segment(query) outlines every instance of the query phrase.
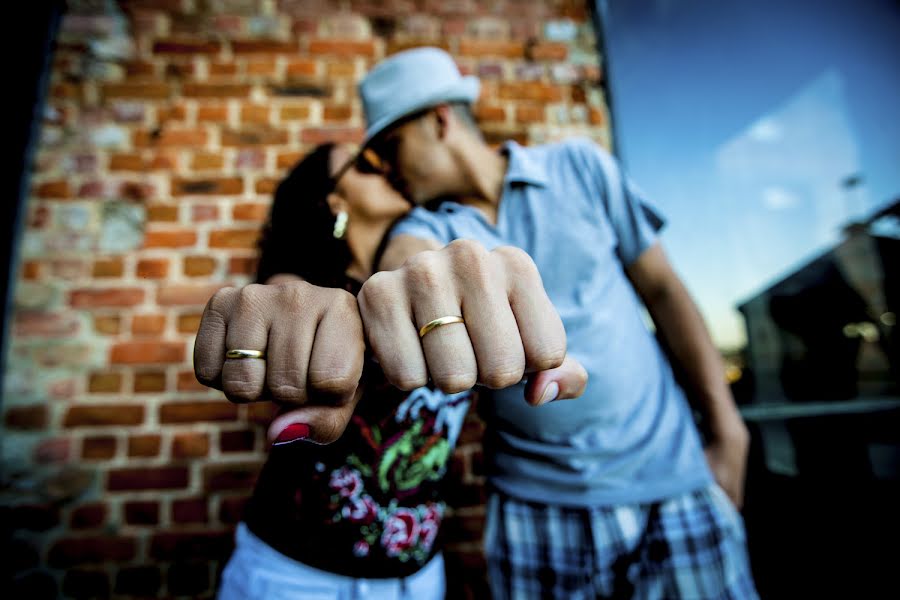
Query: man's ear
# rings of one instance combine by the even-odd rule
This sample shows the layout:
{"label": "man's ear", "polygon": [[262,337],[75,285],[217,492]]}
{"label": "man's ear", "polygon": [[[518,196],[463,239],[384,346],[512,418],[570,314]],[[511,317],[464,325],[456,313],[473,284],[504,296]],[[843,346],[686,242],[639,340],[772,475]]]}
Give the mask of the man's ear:
{"label": "man's ear", "polygon": [[447,136],[454,121],[453,109],[445,103],[434,108],[435,121],[437,126],[437,134],[439,139],[445,139]]}

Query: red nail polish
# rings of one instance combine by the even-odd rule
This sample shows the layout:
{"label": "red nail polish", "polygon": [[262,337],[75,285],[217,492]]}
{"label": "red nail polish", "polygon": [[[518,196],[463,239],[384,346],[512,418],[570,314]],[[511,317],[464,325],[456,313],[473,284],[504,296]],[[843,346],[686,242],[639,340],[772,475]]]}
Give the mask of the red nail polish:
{"label": "red nail polish", "polygon": [[306,439],[309,435],[310,430],[308,425],[303,423],[292,423],[281,432],[272,444],[274,446],[288,444],[300,440]]}

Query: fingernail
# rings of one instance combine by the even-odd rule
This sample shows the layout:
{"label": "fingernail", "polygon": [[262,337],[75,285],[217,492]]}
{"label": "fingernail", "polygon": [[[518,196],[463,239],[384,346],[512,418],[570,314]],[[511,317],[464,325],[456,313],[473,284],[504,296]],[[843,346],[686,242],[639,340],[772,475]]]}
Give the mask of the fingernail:
{"label": "fingernail", "polygon": [[283,430],[274,441],[271,445],[275,446],[288,444],[300,440],[306,439],[309,435],[310,430],[308,425],[303,423],[292,423]]}
{"label": "fingernail", "polygon": [[539,403],[541,405],[556,400],[559,394],[559,387],[556,382],[552,382],[545,387]]}

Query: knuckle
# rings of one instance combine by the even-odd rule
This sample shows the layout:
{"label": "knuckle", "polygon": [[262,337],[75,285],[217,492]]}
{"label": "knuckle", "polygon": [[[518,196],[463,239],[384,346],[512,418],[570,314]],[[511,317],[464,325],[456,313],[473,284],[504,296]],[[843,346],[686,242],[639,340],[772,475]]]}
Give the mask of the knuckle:
{"label": "knuckle", "polygon": [[217,379],[219,375],[219,371],[214,369],[211,367],[199,366],[195,366],[195,376],[198,381],[205,386],[218,389],[217,383]]}
{"label": "knuckle", "polygon": [[537,269],[532,258],[523,250],[519,248],[511,246],[502,246],[493,250],[492,254],[500,260],[512,274],[517,276],[536,275]]}
{"label": "knuckle", "polygon": [[487,387],[493,389],[503,389],[517,384],[523,379],[525,366],[523,361],[514,365],[501,365],[487,370],[481,374],[480,379],[482,384]]}
{"label": "knuckle", "polygon": [[344,373],[336,374],[331,372],[324,374],[312,372],[309,378],[309,386],[321,393],[329,395],[341,396],[349,393],[355,390],[358,383],[359,378],[349,373]]}
{"label": "knuckle", "polygon": [[477,383],[477,379],[474,373],[460,372],[443,374],[434,377],[434,384],[442,391],[449,394],[466,391],[474,387]]}
{"label": "knuckle", "polygon": [[249,284],[241,288],[238,294],[238,304],[240,308],[245,309],[251,307],[255,307],[260,304],[267,293],[265,286],[258,284]]}
{"label": "knuckle", "polygon": [[540,348],[532,353],[528,361],[533,370],[542,371],[556,368],[562,365],[566,355],[566,348],[564,344],[562,345],[553,344]]}
{"label": "knuckle", "polygon": [[442,262],[437,252],[433,251],[427,251],[416,255],[409,260],[404,268],[408,282],[415,289],[419,289],[434,290],[440,288],[445,282],[443,275]]}
{"label": "knuckle", "polygon": [[365,311],[382,306],[395,299],[394,291],[397,275],[392,272],[379,272],[372,275],[363,285],[358,296],[355,300],[358,304],[360,310]]}
{"label": "knuckle", "polygon": [[389,382],[400,390],[409,391],[425,386],[428,382],[427,375],[423,373],[414,372],[409,370],[403,370],[397,373],[390,374],[385,369],[385,375]]}
{"label": "knuckle", "polygon": [[237,289],[233,287],[226,287],[217,291],[212,295],[207,304],[207,309],[211,312],[223,316],[228,312],[228,308],[234,295],[238,293]]}

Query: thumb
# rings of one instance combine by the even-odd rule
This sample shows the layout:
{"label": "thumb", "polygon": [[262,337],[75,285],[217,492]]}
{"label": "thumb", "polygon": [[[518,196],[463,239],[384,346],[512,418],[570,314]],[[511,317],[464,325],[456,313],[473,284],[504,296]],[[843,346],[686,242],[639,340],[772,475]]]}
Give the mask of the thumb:
{"label": "thumb", "polygon": [[534,406],[542,405],[557,399],[570,399],[579,397],[583,394],[588,380],[588,374],[582,365],[575,359],[568,355],[559,367],[536,373],[531,375],[525,389],[525,398],[528,403]]}

